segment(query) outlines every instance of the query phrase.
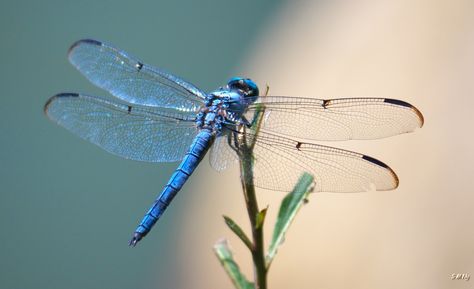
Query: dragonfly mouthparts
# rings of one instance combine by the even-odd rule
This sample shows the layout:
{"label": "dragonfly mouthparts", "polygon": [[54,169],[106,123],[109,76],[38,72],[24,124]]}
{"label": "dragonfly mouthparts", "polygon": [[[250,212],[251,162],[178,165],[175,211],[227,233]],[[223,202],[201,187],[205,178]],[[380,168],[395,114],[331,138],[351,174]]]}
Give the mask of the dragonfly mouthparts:
{"label": "dragonfly mouthparts", "polygon": [[142,233],[136,232],[135,232],[133,237],[130,241],[128,246],[135,247],[138,242],[142,239],[143,235]]}

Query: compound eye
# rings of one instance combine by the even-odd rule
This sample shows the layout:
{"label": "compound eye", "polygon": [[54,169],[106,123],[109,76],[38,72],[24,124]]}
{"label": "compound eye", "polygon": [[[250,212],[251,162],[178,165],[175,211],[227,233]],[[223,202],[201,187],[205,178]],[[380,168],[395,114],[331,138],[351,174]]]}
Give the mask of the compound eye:
{"label": "compound eye", "polygon": [[251,80],[238,77],[236,77],[231,79],[228,83],[228,87],[232,89],[236,89],[241,91],[247,95],[248,96],[254,96],[258,95],[258,88],[256,84]]}
{"label": "compound eye", "polygon": [[245,80],[243,78],[237,77],[233,77],[235,78],[230,79],[228,83],[228,86],[232,88],[241,89],[242,89],[245,84]]}
{"label": "compound eye", "polygon": [[259,90],[257,85],[250,79],[246,79],[245,82],[246,90],[249,96],[258,96],[259,94]]}

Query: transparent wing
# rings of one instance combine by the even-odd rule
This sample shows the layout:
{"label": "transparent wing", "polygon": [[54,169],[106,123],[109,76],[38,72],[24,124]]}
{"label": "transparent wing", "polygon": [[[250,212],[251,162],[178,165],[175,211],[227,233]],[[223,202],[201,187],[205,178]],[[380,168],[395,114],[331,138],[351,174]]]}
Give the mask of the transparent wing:
{"label": "transparent wing", "polygon": [[209,160],[212,167],[219,172],[224,170],[230,167],[234,164],[238,162],[238,157],[236,153],[232,148],[234,146],[229,142],[233,142],[232,134],[227,133],[218,137],[215,141],[213,145],[210,150],[210,155]]}
{"label": "transparent wing", "polygon": [[[254,150],[254,181],[256,186],[267,189],[283,191],[291,191],[301,175],[306,171],[315,177],[315,191],[326,192],[357,192],[371,190],[388,190],[395,189],[398,185],[398,179],[394,171],[382,162],[365,155],[331,147],[308,143],[303,143],[287,138],[260,131],[256,140]],[[256,139],[253,135],[247,133],[248,139]]]}
{"label": "transparent wing", "polygon": [[109,91],[113,95],[129,103],[150,106],[170,108],[174,108],[183,112],[196,112],[199,108],[205,96],[204,93],[193,85],[177,77],[167,73],[159,69],[145,64],[127,53],[107,44],[95,40],[85,39],[74,43],[69,50],[68,55],[70,62],[94,84],[99,87]]}
{"label": "transparent wing", "polygon": [[185,114],[178,113],[174,110],[160,109],[122,103],[106,98],[102,98],[74,93],[63,93],[51,97],[46,104],[44,110],[49,118],[81,137],[95,144],[112,153],[128,159],[152,162],[169,162],[181,160],[185,154],[197,132],[193,120]]}
{"label": "transparent wing", "polygon": [[255,103],[250,105],[246,115],[251,120],[258,106],[263,104],[265,111],[262,126],[263,130],[293,137],[311,140],[327,140],[331,141],[357,139],[377,139],[413,131],[414,129],[423,125],[423,117],[420,111],[410,104],[400,100],[384,98],[348,98],[327,100],[306,98],[273,96],[259,97]]}

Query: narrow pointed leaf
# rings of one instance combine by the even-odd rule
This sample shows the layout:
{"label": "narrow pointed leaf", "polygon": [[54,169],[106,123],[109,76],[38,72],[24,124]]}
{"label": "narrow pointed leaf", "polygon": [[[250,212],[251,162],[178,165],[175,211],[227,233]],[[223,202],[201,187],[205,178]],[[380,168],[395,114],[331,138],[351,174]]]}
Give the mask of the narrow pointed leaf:
{"label": "narrow pointed leaf", "polygon": [[253,283],[249,282],[241,272],[239,267],[233,258],[232,252],[230,250],[228,245],[227,240],[223,239],[217,242],[214,246],[214,250],[219,260],[230,278],[234,285],[238,289],[253,289],[254,287]]}
{"label": "narrow pointed leaf", "polygon": [[252,250],[252,244],[250,240],[245,233],[238,224],[233,221],[230,217],[223,215],[226,224],[243,242],[248,248],[251,252]]}
{"label": "narrow pointed leaf", "polygon": [[283,243],[285,235],[292,221],[303,204],[307,202],[307,198],[312,189],[312,186],[314,179],[310,174],[304,173],[300,178],[293,191],[286,195],[281,204],[276,222],[270,247],[266,257],[267,269],[275,256],[279,246]]}
{"label": "narrow pointed leaf", "polygon": [[263,225],[266,215],[268,207],[262,210],[257,214],[256,223],[256,229],[260,229]]}

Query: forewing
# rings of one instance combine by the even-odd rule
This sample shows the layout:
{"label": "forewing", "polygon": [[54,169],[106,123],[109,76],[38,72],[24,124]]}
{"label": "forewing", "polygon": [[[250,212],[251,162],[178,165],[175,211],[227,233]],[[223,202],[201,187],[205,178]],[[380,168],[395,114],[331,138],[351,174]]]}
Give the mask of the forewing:
{"label": "forewing", "polygon": [[116,155],[129,159],[152,162],[169,162],[181,160],[185,154],[197,132],[193,120],[186,114],[180,114],[174,110],[160,109],[118,102],[111,98],[102,98],[74,93],[65,93],[56,95],[49,99],[44,108],[45,112],[50,119],[81,137]]}
{"label": "forewing", "polygon": [[94,84],[108,91],[115,96],[129,103],[150,106],[172,108],[185,112],[189,111],[196,112],[199,108],[205,96],[205,94],[193,85],[183,80],[160,69],[145,64],[141,61],[125,52],[105,43],[90,39],[86,39],[75,42],[69,50],[68,55],[70,62]]}
{"label": "forewing", "polygon": [[[388,190],[395,189],[398,185],[398,178],[392,169],[382,162],[368,156],[345,150],[308,143],[303,143],[287,138],[260,131],[256,140],[254,150],[254,181],[256,186],[267,189],[283,191],[290,191],[304,172],[312,174],[315,179],[315,191],[326,192],[358,192],[370,190]],[[255,139],[253,135],[247,134],[248,139]]]}
{"label": "forewing", "polygon": [[253,116],[257,108],[263,104],[265,111],[261,129],[267,131],[303,139],[331,141],[357,139],[377,139],[404,133],[410,132],[423,125],[423,117],[420,111],[410,104],[400,100],[384,98],[345,98],[328,100],[292,97],[267,96],[269,97],[259,97],[255,103],[249,106],[247,113],[248,119]]}

